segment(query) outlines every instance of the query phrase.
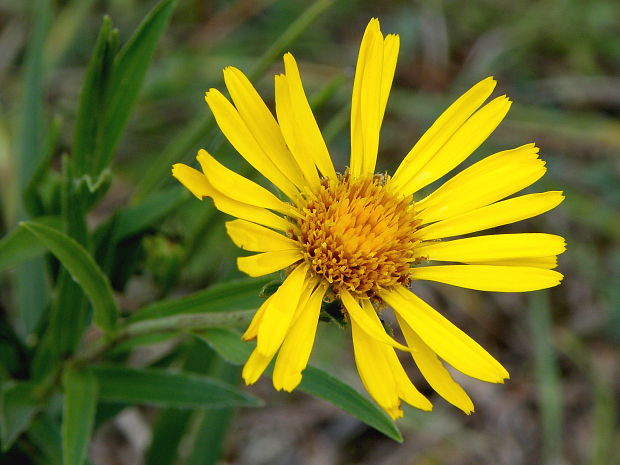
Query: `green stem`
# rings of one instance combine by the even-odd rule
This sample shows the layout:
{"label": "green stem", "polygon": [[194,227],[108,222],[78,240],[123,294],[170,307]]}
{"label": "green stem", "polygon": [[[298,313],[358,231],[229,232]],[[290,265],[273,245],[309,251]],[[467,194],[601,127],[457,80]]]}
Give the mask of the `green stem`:
{"label": "green stem", "polygon": [[171,332],[178,332],[186,330],[198,330],[219,327],[241,326],[250,322],[256,310],[247,310],[249,311],[182,314],[135,322],[122,327],[115,333],[109,336],[103,336],[88,346],[74,360],[78,362],[88,362],[98,358],[111,348],[123,341],[141,335]]}
{"label": "green stem", "polygon": [[237,326],[249,323],[255,313],[255,309],[246,311],[230,312],[198,313],[200,314],[183,314],[149,320],[139,321],[126,326],[119,334],[122,337],[133,337],[141,335],[172,331],[187,330],[185,329],[197,330],[218,327],[224,327]]}

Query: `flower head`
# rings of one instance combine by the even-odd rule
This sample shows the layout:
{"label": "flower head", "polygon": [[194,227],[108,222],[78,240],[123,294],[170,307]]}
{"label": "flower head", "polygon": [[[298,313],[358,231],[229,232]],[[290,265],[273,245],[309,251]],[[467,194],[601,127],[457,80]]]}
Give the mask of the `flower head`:
{"label": "flower head", "polygon": [[[379,134],[396,65],[399,43],[398,35],[383,35],[375,18],[367,26],[360,49],[353,88],[351,118],[351,152],[349,168],[340,173],[336,171],[305,94],[295,59],[288,52],[284,57],[285,72],[275,77],[276,119],[241,70],[229,67],[223,73],[233,103],[213,88],[205,96],[221,130],[238,152],[288,198],[286,202],[266,189],[221,165],[203,149],[197,154],[202,173],[181,163],[173,166],[173,175],[200,199],[210,196],[218,209],[237,218],[227,223],[228,236],[242,249],[259,253],[238,258],[239,270],[255,277],[286,269],[287,276],[280,288],[262,304],[242,338],[258,342],[242,372],[247,384],[254,383],[276,356],[273,378],[275,388],[290,391],[298,385],[311,353],[323,301],[337,300],[351,328],[355,359],[362,382],[372,397],[393,419],[402,415],[401,400],[423,410],[431,410],[431,403],[415,388],[405,372],[394,349],[410,354],[424,377],[442,397],[467,413],[473,411],[473,402],[450,375],[443,362],[472,377],[489,382],[500,383],[509,376],[504,367],[472,339],[408,289],[417,280],[437,281],[471,289],[506,292],[532,291],[558,285],[563,275],[553,270],[566,246],[562,237],[543,233],[497,234],[455,238],[535,216],[556,207],[563,199],[562,192],[555,191],[510,197],[541,178],[546,169],[533,143],[489,156],[457,174],[423,199],[413,199],[416,192],[452,171],[481,145],[507,114],[511,102],[503,95],[484,104],[496,87],[492,77],[482,80],[451,105],[412,148],[393,175],[375,174]],[[403,344],[387,334],[378,315],[387,306],[392,307],[404,337]]]}

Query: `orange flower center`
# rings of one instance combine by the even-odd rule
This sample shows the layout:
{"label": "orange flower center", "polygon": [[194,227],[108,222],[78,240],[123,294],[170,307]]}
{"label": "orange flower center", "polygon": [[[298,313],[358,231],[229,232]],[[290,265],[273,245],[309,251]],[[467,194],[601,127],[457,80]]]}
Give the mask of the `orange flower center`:
{"label": "orange flower center", "polygon": [[335,184],[324,178],[319,192],[310,198],[302,209],[303,217],[298,220],[299,231],[292,236],[301,244],[305,259],[313,271],[328,281],[336,295],[342,290],[348,290],[359,298],[373,298],[379,290],[399,284],[408,284],[410,266],[414,260],[414,248],[418,241],[414,234],[418,226],[411,197],[398,197],[386,187],[386,176],[376,175],[372,178],[352,180],[346,172]]}

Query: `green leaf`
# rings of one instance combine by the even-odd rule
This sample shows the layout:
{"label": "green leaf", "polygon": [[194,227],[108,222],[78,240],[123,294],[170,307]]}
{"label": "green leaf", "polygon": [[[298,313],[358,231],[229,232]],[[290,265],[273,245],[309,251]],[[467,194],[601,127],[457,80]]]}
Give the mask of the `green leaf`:
{"label": "green leaf", "polygon": [[244,406],[255,407],[263,404],[260,400],[235,387],[226,384],[218,380],[209,377],[185,373],[174,372],[158,369],[137,369],[108,365],[92,367],[100,382],[100,398],[104,400],[182,408],[193,408],[202,407],[217,408],[235,406]]}
{"label": "green leaf", "polygon": [[143,21],[134,34],[116,57],[110,80],[107,96],[107,100],[104,110],[102,133],[106,136],[101,139],[95,161],[95,169],[97,173],[107,167],[112,157],[113,152],[124,130],[144,79],[159,39],[165,28],[176,4],[176,0],[162,0],[153,8]]}
{"label": "green leaf", "polygon": [[68,271],[63,268],[60,272],[56,287],[55,298],[52,303],[50,311],[49,321],[41,341],[37,344],[31,372],[34,377],[40,379],[50,373],[64,358],[73,354],[79,345],[87,322],[87,304],[85,296],[81,288],[73,279]]}
{"label": "green leaf", "polygon": [[93,307],[95,324],[105,331],[111,331],[115,326],[119,311],[113,295],[108,279],[101,271],[89,253],[77,242],[63,233],[40,223],[32,222],[21,222],[21,226],[33,234],[42,244],[52,252],[69,272],[73,278],[80,286],[89,299]]}
{"label": "green leaf", "polygon": [[[350,386],[324,371],[309,365],[303,372],[303,378],[298,389],[316,397],[323,399],[333,404],[394,440],[402,443],[402,436],[393,421],[377,406]],[[223,359],[233,364],[244,364],[254,347],[254,343],[247,343],[242,341],[238,332],[230,329],[220,328],[214,328],[197,332],[196,335],[202,339],[218,352]],[[266,374],[271,374],[271,368],[267,368]]]}
{"label": "green leaf", "polygon": [[260,278],[256,279],[242,279],[214,285],[207,289],[182,298],[158,302],[143,308],[129,317],[129,322],[135,322],[150,319],[160,318],[179,314],[192,313],[228,312],[232,311],[249,310],[258,308],[264,300],[259,295],[262,288],[272,278]]}
{"label": "green leaf", "polygon": [[102,114],[101,110],[105,104],[105,93],[112,68],[114,56],[116,52],[116,43],[112,30],[112,24],[109,17],[104,16],[101,28],[87,68],[82,86],[74,130],[72,153],[72,161],[77,176],[88,175],[97,175],[93,167],[95,150],[100,140],[99,128],[101,124]]}
{"label": "green leaf", "polygon": [[[36,257],[42,256],[46,252],[46,248],[30,233],[22,228],[16,228],[5,236],[0,241],[0,272],[10,268],[20,263]],[[38,217],[36,221],[51,227],[60,228],[62,223],[60,217],[53,216],[47,217]]]}
{"label": "green leaf", "polygon": [[227,362],[234,365],[242,365],[246,362],[254,347],[255,344],[243,342],[238,332],[227,328],[212,328],[214,329],[203,330],[195,333],[195,335],[203,340]]}
{"label": "green leaf", "polygon": [[62,435],[63,465],[81,465],[85,459],[88,445],[93,428],[97,401],[97,379],[89,369],[79,369],[75,367],[70,367],[64,372],[62,381],[64,392]]}
{"label": "green leaf", "polygon": [[350,386],[324,371],[308,365],[303,374],[303,378],[298,388],[303,391],[316,397],[321,398],[335,405],[394,440],[400,442],[404,441],[401,434],[395,425],[382,410]]}
{"label": "green leaf", "polygon": [[8,450],[19,435],[27,429],[34,416],[40,408],[40,403],[35,395],[36,384],[29,382],[20,382],[8,381],[0,386],[0,436],[3,451]]}
{"label": "green leaf", "polygon": [[[42,340],[37,346],[32,372],[36,377],[44,376],[63,358],[73,353],[80,343],[87,322],[88,312],[87,299],[81,287],[72,277],[67,268],[62,268],[56,282],[55,293],[50,312],[49,321]],[[66,158],[63,158],[63,171],[62,210],[64,229],[68,235],[86,247],[89,239],[87,228],[85,222],[82,198],[74,190],[75,184],[71,175],[71,167]],[[28,233],[34,241],[38,240],[32,234]]]}

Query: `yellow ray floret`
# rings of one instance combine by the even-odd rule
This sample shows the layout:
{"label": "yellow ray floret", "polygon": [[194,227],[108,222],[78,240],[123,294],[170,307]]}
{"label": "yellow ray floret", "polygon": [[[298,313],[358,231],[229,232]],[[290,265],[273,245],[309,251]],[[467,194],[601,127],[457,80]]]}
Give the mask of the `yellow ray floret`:
{"label": "yellow ray floret", "polygon": [[304,185],[311,190],[317,190],[320,184],[320,179],[313,158],[311,151],[311,147],[307,140],[308,134],[302,130],[297,121],[292,100],[290,87],[287,76],[283,75],[277,75],[275,79],[276,110],[281,130],[296,162],[303,174],[304,180]]}
{"label": "yellow ray floret", "polygon": [[401,399],[422,410],[432,410],[432,405],[413,385],[404,372],[403,368],[391,347],[376,340],[365,333],[353,320],[351,326],[355,359],[360,377],[366,389],[379,405],[394,419],[401,417],[403,413],[400,407]]}
{"label": "yellow ray floret", "polygon": [[[236,108],[216,89],[210,89],[205,95],[205,99],[214,115],[219,127],[233,146],[249,163],[275,185],[291,199],[295,199],[298,191],[295,185],[295,171],[286,172],[286,166],[291,164],[289,159],[289,163],[278,164],[271,158],[271,154],[265,151],[240,115]],[[296,182],[302,183],[301,179]]]}
{"label": "yellow ray floret", "polygon": [[436,266],[419,267],[412,269],[411,275],[414,280],[430,280],[470,289],[498,292],[525,292],[549,288],[558,285],[561,281],[563,276],[554,270],[533,267],[519,266],[481,265],[442,265]]}
{"label": "yellow ray floret", "polygon": [[410,327],[416,328],[417,333],[428,346],[440,357],[460,371],[470,376],[484,381],[498,383],[509,377],[508,373],[501,364],[494,359],[490,354],[468,336],[435,310],[408,290],[401,286],[389,291],[384,291],[380,295]]}
{"label": "yellow ray floret", "polygon": [[[373,318],[377,314],[371,304],[369,307],[363,303],[364,308],[356,301],[348,291],[342,291],[341,296],[342,302],[345,307],[349,317],[364,333],[382,343],[387,344],[405,351],[409,350],[407,347],[399,343],[387,334],[378,318]],[[369,301],[362,301],[367,304]]]}
{"label": "yellow ray floret", "polygon": [[484,159],[468,168],[455,176],[428,196],[416,203],[420,220],[424,224],[452,217],[490,204],[522,190],[535,182],[543,176],[546,171],[545,163],[538,158],[538,149],[532,143],[518,148],[497,153]]}
{"label": "yellow ray floret", "polygon": [[300,265],[293,270],[276,292],[269,306],[265,309],[261,323],[258,329],[257,340],[257,350],[266,356],[271,356],[277,351],[285,337],[293,318],[295,311],[304,291],[307,287],[306,279],[308,270],[307,265]]}
{"label": "yellow ray floret", "polygon": [[433,124],[425,133],[401,162],[392,179],[394,187],[403,191],[415,191],[410,186],[412,181],[429,161],[433,159],[441,148],[445,145],[484,102],[491,94],[497,83],[493,78],[489,77],[478,83],[451,105]]}
{"label": "yellow ray floret", "polygon": [[418,230],[417,235],[421,240],[428,240],[451,237],[485,230],[498,226],[512,223],[536,216],[552,209],[561,203],[564,198],[562,191],[551,191],[543,193],[529,194],[505,200],[469,211],[429,225]]}
{"label": "yellow ray floret", "polygon": [[460,385],[454,381],[451,375],[438,358],[435,353],[417,334],[406,322],[404,318],[397,313],[396,315],[399,325],[402,330],[408,345],[410,346],[412,356],[421,373],[435,391],[445,399],[469,415],[475,409],[472,401]]}
{"label": "yellow ray floret", "polygon": [[237,262],[239,270],[253,277],[257,277],[266,275],[283,269],[299,261],[303,258],[302,252],[298,249],[289,249],[287,250],[279,250],[266,252],[244,257],[238,257]]}
{"label": "yellow ray floret", "polygon": [[245,250],[257,252],[261,252],[291,250],[299,250],[299,244],[288,237],[262,226],[243,220],[226,221],[226,229],[229,236],[238,247]]}
{"label": "yellow ray floret", "polygon": [[315,337],[322,300],[327,290],[326,285],[318,285],[304,305],[300,310],[279,351],[274,369],[273,380],[274,387],[279,390],[291,391],[297,387],[302,378],[302,372],[308,363]]}
{"label": "yellow ray floret", "polygon": [[[301,153],[296,159],[306,157],[311,160],[325,178],[336,180],[336,172],[323,137],[314,117],[306,96],[296,62],[292,54],[288,53],[284,55],[285,77],[284,81],[288,89],[289,105],[289,117],[293,126],[290,132],[294,133],[294,143]],[[278,105],[277,91],[276,87],[276,109]]]}
{"label": "yellow ray floret", "polygon": [[522,233],[520,234],[501,234],[481,236],[440,242],[421,243],[416,249],[417,257],[424,257],[428,260],[439,261],[464,262],[487,262],[534,257],[543,257],[561,254],[565,249],[565,239],[556,235],[540,233]]}
{"label": "yellow ray floret", "polygon": [[225,193],[220,192],[212,186],[204,174],[186,165],[180,164],[174,164],[172,170],[172,174],[176,178],[198,198],[211,197],[215,205],[220,211],[242,219],[257,223],[265,226],[283,231],[291,230],[292,224],[287,220],[266,209],[235,200]]}
{"label": "yellow ray floret", "polygon": [[233,67],[226,67],[224,71],[224,79],[236,109],[258,145],[267,156],[284,175],[298,187],[303,186],[300,169],[293,160],[277,123],[271,112],[251,83],[241,71]]}
{"label": "yellow ray floret", "polygon": [[353,87],[351,117],[351,152],[350,165],[352,178],[357,178],[374,174],[379,141],[379,132],[394,74],[399,46],[398,36],[390,35],[384,39],[377,19],[372,19],[369,23],[364,34],[358,57]]}
{"label": "yellow ray floret", "polygon": [[201,166],[204,175],[215,189],[227,195],[232,199],[237,201],[258,207],[274,210],[287,215],[292,216],[298,215],[297,211],[289,204],[282,201],[266,189],[218,163],[206,150],[202,149],[198,151],[197,159]]}

